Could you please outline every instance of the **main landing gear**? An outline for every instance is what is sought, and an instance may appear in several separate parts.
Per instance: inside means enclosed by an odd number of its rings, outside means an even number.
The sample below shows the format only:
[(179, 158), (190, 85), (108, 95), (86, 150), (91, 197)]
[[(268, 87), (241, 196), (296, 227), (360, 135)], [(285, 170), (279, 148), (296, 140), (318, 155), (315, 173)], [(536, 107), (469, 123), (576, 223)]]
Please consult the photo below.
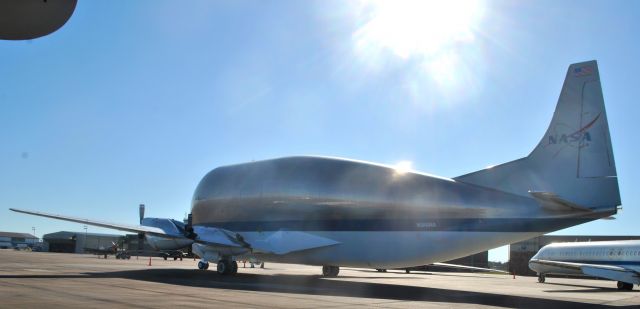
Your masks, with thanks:
[(339, 267), (337, 266), (323, 266), (322, 271), (323, 276), (328, 277), (335, 277), (338, 275), (339, 271)]
[(232, 261), (225, 259), (221, 259), (217, 264), (217, 273), (223, 275), (232, 275), (237, 273), (238, 267), (238, 266), (236, 261)]
[(538, 277), (538, 282), (540, 283), (544, 283), (545, 281), (545, 275), (543, 274), (539, 274)]
[[(216, 271), (218, 274), (225, 275), (232, 275), (237, 273), (238, 269), (238, 265), (236, 261), (234, 261), (226, 259), (219, 260), (216, 266)], [(197, 265), (198, 269), (203, 270), (207, 270), (209, 267), (209, 262), (201, 261), (199, 261)]]
[(620, 281), (618, 281), (617, 284), (617, 288), (618, 290), (622, 290), (631, 291), (633, 288), (633, 284)]

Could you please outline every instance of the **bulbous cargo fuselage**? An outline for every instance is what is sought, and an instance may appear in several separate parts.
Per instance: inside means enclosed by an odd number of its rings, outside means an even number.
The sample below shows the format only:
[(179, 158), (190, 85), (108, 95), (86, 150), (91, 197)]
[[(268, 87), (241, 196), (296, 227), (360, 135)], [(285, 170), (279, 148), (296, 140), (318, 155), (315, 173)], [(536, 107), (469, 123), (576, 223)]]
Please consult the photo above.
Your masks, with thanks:
[(544, 233), (592, 219), (550, 220), (534, 199), (446, 179), (412, 172), (400, 172), (390, 167), (357, 161), (322, 157), (288, 157), (216, 168), (207, 174), (197, 186), (192, 203), (193, 224), (227, 229), (242, 234), (246, 240), (258, 239), (279, 230), (303, 231), (338, 241), (338, 245), (280, 256), (264, 257), (266, 259), (314, 264), (374, 267), (400, 267), (450, 259)]

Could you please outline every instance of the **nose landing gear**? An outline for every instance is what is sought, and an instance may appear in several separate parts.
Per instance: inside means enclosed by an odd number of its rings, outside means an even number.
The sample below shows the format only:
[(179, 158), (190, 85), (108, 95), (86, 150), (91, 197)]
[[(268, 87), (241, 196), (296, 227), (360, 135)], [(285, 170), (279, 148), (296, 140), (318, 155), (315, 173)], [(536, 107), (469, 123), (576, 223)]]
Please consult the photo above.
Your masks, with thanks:
[(199, 261), (197, 265), (198, 269), (203, 270), (207, 270), (209, 268), (209, 264), (208, 262), (200, 261)]

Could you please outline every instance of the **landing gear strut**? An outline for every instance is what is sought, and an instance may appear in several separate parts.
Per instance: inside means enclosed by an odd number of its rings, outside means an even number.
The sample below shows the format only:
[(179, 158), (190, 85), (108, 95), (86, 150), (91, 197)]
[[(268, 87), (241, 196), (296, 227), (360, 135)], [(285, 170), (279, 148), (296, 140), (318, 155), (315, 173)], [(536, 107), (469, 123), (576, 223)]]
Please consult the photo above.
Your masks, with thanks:
[(208, 262), (200, 261), (199, 261), (197, 265), (198, 269), (203, 270), (207, 270), (209, 268), (209, 264)]
[(232, 275), (237, 273), (238, 267), (238, 266), (236, 261), (232, 261), (225, 259), (221, 259), (217, 264), (217, 273), (223, 275)]
[(618, 290), (624, 290), (631, 291), (633, 288), (633, 284), (620, 281), (619, 282), (618, 280), (617, 285)]
[(538, 277), (538, 282), (540, 283), (544, 283), (545, 281), (545, 275), (543, 274), (539, 274)]
[(337, 266), (323, 266), (322, 270), (323, 276), (328, 277), (335, 277), (338, 275), (339, 271), (339, 267)]

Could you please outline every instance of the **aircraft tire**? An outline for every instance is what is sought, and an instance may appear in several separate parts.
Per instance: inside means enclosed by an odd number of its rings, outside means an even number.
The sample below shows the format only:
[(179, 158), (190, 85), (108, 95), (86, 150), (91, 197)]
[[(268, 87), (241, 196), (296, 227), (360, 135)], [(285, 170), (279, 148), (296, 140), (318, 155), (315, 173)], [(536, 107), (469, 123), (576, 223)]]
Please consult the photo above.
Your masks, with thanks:
[(339, 271), (339, 267), (337, 266), (323, 266), (322, 270), (323, 276), (328, 277), (335, 277), (338, 275)]
[(545, 281), (545, 275), (541, 274), (538, 276), (538, 282), (540, 283), (544, 283)]
[(232, 274), (233, 272), (233, 268), (232, 264), (229, 260), (223, 259), (219, 261), (217, 265), (217, 273), (221, 275), (225, 275)]
[(231, 270), (230, 274), (237, 274), (238, 269), (238, 265), (236, 261), (233, 261), (229, 264), (231, 264)]
[(618, 281), (617, 284), (617, 289), (620, 290), (624, 290), (629, 291), (633, 290), (633, 284), (625, 283), (627, 282)]
[(411, 270), (407, 269), (405, 270), (406, 274), (409, 274), (411, 272), (409, 271)]
[(208, 265), (209, 266), (207, 262), (199, 261), (197, 265), (198, 269), (203, 270), (204, 270), (208, 269)]

